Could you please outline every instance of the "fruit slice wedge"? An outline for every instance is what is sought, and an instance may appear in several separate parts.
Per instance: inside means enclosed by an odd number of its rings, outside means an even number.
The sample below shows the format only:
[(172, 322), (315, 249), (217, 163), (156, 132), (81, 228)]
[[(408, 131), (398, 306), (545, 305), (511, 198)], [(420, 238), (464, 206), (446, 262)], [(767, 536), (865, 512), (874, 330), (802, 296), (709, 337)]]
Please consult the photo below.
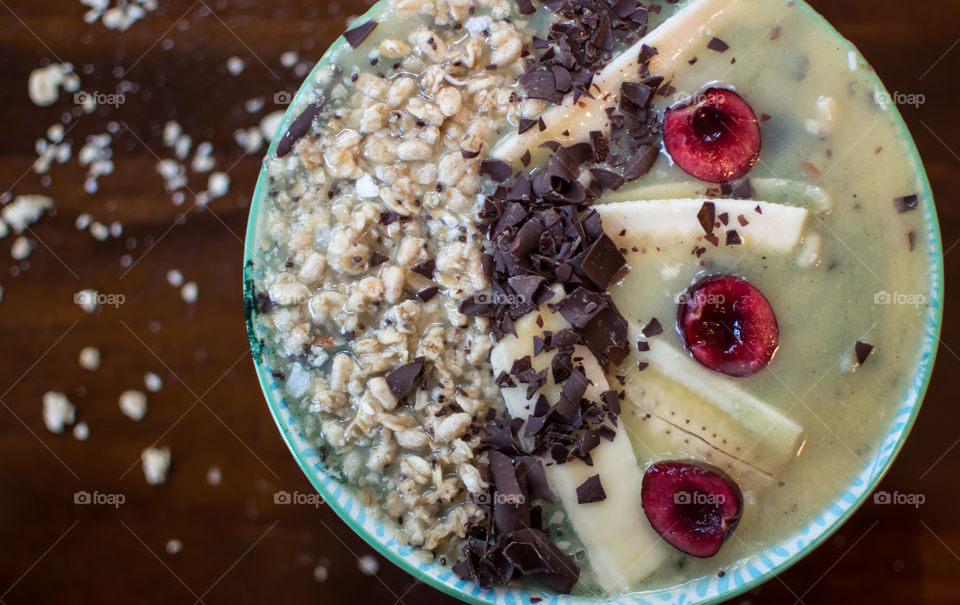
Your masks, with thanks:
[(515, 163), (528, 148), (535, 162), (545, 155), (539, 144), (550, 139), (565, 144), (586, 140), (592, 130), (609, 131), (609, 121), (604, 108), (612, 103), (607, 93), (618, 95), (620, 82), (635, 80), (640, 67), (638, 60), (642, 46), (646, 45), (657, 49), (660, 53), (650, 60), (649, 67), (652, 73), (669, 78), (679, 68), (686, 65), (689, 55), (687, 51), (696, 44), (709, 42), (708, 31), (718, 31), (722, 20), (741, 0), (694, 0), (639, 41), (616, 57), (595, 76), (591, 88), (594, 98), (581, 98), (575, 106), (572, 102), (572, 95), (568, 96), (563, 105), (554, 106), (545, 111), (541, 116), (546, 126), (545, 130), (531, 129), (521, 135), (514, 133), (502, 138), (491, 152), (491, 157)]
[[(643, 414), (649, 414), (697, 438), (730, 457), (749, 465), (766, 474), (775, 476), (797, 456), (802, 440), (803, 429), (783, 413), (742, 389), (734, 379), (707, 369), (667, 342), (660, 336), (647, 340), (641, 333), (641, 326), (631, 321), (629, 332), (631, 354), (623, 365), (631, 364), (625, 387), (628, 399), (622, 404), (625, 409), (634, 406)], [(638, 353), (636, 344), (643, 340), (649, 347), (649, 351)], [(641, 372), (635, 369), (641, 361), (650, 366)]]
[[(575, 459), (562, 465), (550, 464), (545, 466), (546, 477), (554, 496), (562, 506), (573, 529), (584, 546), (588, 560), (599, 585), (609, 593), (623, 593), (659, 568), (670, 555), (670, 549), (652, 529), (640, 506), (643, 470), (638, 464), (627, 431), (618, 430), (613, 441), (602, 440), (591, 452), (593, 467)], [(533, 337), (542, 335), (544, 330), (556, 332), (570, 326), (563, 318), (542, 307), (543, 328), (536, 325), (537, 313), (532, 313), (515, 323), (517, 336), (506, 336), (492, 349), (491, 360), (495, 374), (510, 370), (514, 360), (533, 353)], [(608, 389), (606, 378), (593, 355), (585, 347), (577, 346), (573, 358), (581, 358), (586, 376), (592, 383), (584, 397), (597, 399), (600, 393)], [(526, 419), (531, 413), (532, 401), (526, 398), (525, 386), (501, 389), (510, 416)], [(586, 478), (599, 474), (607, 498), (602, 501), (579, 505), (576, 489)], [(548, 383), (539, 390), (553, 403), (559, 396), (559, 389), (548, 372)], [(536, 371), (549, 366), (554, 353), (544, 352), (532, 358), (532, 366)]]
[[(790, 179), (763, 178), (750, 178), (754, 198), (767, 200), (791, 206), (801, 206), (814, 213), (829, 210), (832, 206), (832, 201), (828, 194), (818, 186)], [(715, 186), (707, 183), (683, 182), (648, 184), (638, 181), (623, 186), (620, 190), (606, 192), (601, 199), (601, 203), (607, 203), (640, 200), (666, 200), (703, 197), (707, 189)]]
[[(604, 230), (619, 247), (630, 250), (634, 247), (661, 247), (669, 245), (693, 245), (699, 241), (711, 247), (703, 238), (706, 234), (698, 216), (705, 203), (713, 203), (715, 217), (726, 213), (728, 224), (715, 229), (720, 245), (725, 245), (727, 230), (736, 230), (742, 246), (752, 246), (761, 251), (787, 252), (795, 248), (801, 241), (809, 212), (803, 208), (753, 200), (689, 198), (685, 199), (628, 201), (600, 204), (593, 207), (599, 213)], [(738, 218), (742, 216), (746, 224), (742, 225)]]

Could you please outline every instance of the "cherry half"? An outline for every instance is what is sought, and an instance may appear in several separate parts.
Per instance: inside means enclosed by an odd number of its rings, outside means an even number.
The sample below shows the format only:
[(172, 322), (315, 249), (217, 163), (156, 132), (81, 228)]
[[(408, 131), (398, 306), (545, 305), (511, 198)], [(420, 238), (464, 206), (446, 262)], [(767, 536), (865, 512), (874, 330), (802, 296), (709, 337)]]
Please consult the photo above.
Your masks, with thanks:
[(779, 330), (775, 314), (768, 300), (758, 289), (743, 279), (729, 275), (720, 275), (707, 278), (696, 285), (682, 298), (678, 312), (679, 326), (687, 346), (696, 360), (707, 368), (735, 377), (752, 376), (769, 364), (778, 348)]
[(711, 88), (668, 109), (664, 118), (664, 139), (668, 153), (682, 170), (699, 179), (714, 183), (730, 182), (747, 174), (758, 161), (761, 145), (761, 137), (758, 119), (750, 105), (738, 94), (732, 90), (720, 88)]
[(652, 464), (646, 471), (642, 483), (641, 499), (642, 507), (653, 529), (668, 543), (688, 555), (704, 558), (714, 556), (738, 525), (743, 510), (743, 497), (739, 486), (718, 469), (709, 465), (687, 461), (664, 461)]

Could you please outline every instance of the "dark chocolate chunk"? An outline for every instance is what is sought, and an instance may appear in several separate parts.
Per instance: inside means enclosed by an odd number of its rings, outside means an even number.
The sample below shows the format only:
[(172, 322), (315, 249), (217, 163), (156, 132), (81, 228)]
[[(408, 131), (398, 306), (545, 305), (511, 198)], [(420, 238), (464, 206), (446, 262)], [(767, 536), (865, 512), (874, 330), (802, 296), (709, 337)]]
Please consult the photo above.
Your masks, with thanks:
[(423, 276), (429, 279), (433, 279), (436, 263), (434, 259), (427, 259), (413, 265), (410, 269), (413, 272)]
[(659, 148), (646, 144), (640, 146), (627, 162), (623, 171), (623, 178), (627, 181), (635, 180), (648, 173), (653, 166), (659, 154)]
[(742, 244), (742, 240), (740, 235), (738, 231), (734, 229), (726, 230), (726, 245), (730, 246), (733, 245), (738, 245)]
[(618, 190), (625, 182), (621, 176), (611, 171), (598, 168), (591, 168), (590, 172), (594, 179), (605, 189)]
[(303, 136), (307, 134), (312, 126), (313, 120), (320, 111), (321, 107), (320, 103), (310, 103), (304, 110), (291, 124), (287, 131), (279, 141), (276, 149), (277, 157), (284, 157), (292, 151), (295, 145)]
[(417, 293), (417, 297), (424, 303), (428, 302), (432, 299), (437, 295), (439, 291), (439, 287), (435, 286), (431, 286), (420, 290)]
[(529, 98), (540, 99), (556, 104), (562, 103), (564, 94), (557, 90), (555, 77), (552, 71), (539, 70), (524, 73), (518, 77), (518, 81), (526, 93)]
[(753, 191), (752, 184), (749, 178), (749, 176), (734, 184), (731, 191), (731, 196), (735, 199), (751, 199), (753, 196)]
[(387, 384), (391, 391), (398, 400), (404, 397), (422, 377), (424, 370), (424, 357), (418, 357), (413, 361), (398, 367), (389, 373), (386, 377)]
[(663, 328), (661, 324), (658, 319), (654, 317), (647, 323), (641, 331), (644, 336), (648, 338), (654, 336), (661, 334), (663, 332)]
[(716, 216), (715, 214), (716, 210), (715, 202), (703, 202), (703, 204), (697, 215), (698, 220), (705, 233), (710, 234), (713, 232), (715, 226)]
[(894, 206), (897, 212), (902, 214), (911, 211), (916, 210), (918, 206), (918, 195), (907, 195), (909, 196), (899, 197), (894, 199)]
[(374, 251), (371, 255), (369, 263), (370, 267), (375, 267), (381, 265), (390, 258), (378, 251)]
[(551, 504), (555, 502), (546, 477), (544, 468), (541, 460), (532, 456), (522, 456), (517, 460), (516, 467), (516, 473), (518, 477), (525, 480), (532, 494)]
[(508, 282), (514, 290), (519, 298), (518, 304), (528, 303), (532, 304), (534, 300), (534, 296), (541, 285), (547, 281), (544, 277), (537, 275), (520, 275), (509, 278)]
[(572, 325), (577, 329), (581, 329), (600, 312), (607, 307), (607, 300), (602, 296), (589, 291), (582, 287), (578, 287), (556, 305), (556, 310)]
[(519, 14), (524, 15), (531, 15), (535, 13), (536, 9), (531, 0), (515, 0)]
[(584, 504), (602, 501), (606, 499), (606, 495), (603, 489), (599, 475), (592, 475), (576, 488), (578, 504)]
[(510, 167), (507, 162), (500, 160), (485, 160), (480, 162), (480, 173), (488, 175), (492, 179), (497, 182), (505, 182), (510, 176)]
[(874, 349), (873, 345), (857, 340), (854, 347), (858, 366), (862, 366)]
[(581, 269), (598, 288), (605, 290), (609, 285), (614, 275), (625, 265), (626, 261), (612, 240), (605, 233), (585, 251), (581, 264)]
[(532, 128), (537, 125), (538, 121), (534, 119), (521, 118), (518, 123), (518, 134), (522, 134), (526, 132)]
[(343, 36), (352, 48), (358, 48), (363, 42), (377, 26), (377, 22), (372, 20), (364, 23), (345, 32)]
[(722, 40), (714, 36), (707, 45), (707, 48), (716, 52), (723, 53), (729, 49), (729, 45)]

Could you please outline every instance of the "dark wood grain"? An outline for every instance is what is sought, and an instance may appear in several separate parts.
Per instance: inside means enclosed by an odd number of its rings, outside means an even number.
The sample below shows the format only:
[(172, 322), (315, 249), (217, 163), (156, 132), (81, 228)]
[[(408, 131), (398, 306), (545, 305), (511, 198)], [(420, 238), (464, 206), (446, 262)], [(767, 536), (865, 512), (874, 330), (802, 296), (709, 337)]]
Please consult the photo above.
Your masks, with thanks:
[[(347, 15), (365, 10), (361, 2), (160, 0), (160, 9), (122, 35), (82, 21), (83, 6), (74, 0), (0, 1), (0, 105), (4, 121), (0, 144), (0, 189), (20, 193), (46, 192), (57, 200), (57, 214), (36, 224), (30, 237), (44, 243), (14, 277), (6, 250), (12, 239), (0, 240), (0, 282), (5, 290), (0, 310), (3, 339), (0, 377), (0, 602), (179, 603), (453, 602), (384, 561), (374, 579), (358, 572), (357, 557), (374, 552), (327, 509), (273, 504), (275, 491), (312, 491), (281, 440), (262, 400), (247, 349), (241, 301), (241, 242), (259, 159), (243, 156), (232, 140), (234, 130), (257, 122), (242, 107), (250, 98), (295, 90), (301, 78), (279, 64), (280, 53), (293, 49), (312, 62), (344, 28)], [(937, 370), (918, 425), (881, 489), (925, 495), (926, 503), (918, 509), (867, 504), (830, 541), (796, 566), (735, 603), (861, 603), (960, 603), (960, 516), (956, 515), (960, 445), (954, 394), (960, 362), (960, 327), (948, 303)], [(815, 6), (863, 51), (891, 90), (926, 95), (925, 105), (902, 108), (933, 182), (944, 235), (948, 289), (958, 281), (960, 216), (952, 193), (960, 187), (960, 125), (955, 78), (960, 62), (956, 5), (950, 0), (911, 4), (892, 0), (815, 1)], [(83, 78), (85, 90), (113, 91), (116, 67), (141, 88), (121, 106), (81, 117), (67, 135), (76, 145), (114, 120), (121, 130), (114, 140), (116, 174), (102, 178), (98, 195), (82, 193), (83, 172), (74, 161), (53, 167), (48, 188), (31, 171), (34, 141), (73, 106), (65, 95), (53, 108), (36, 108), (26, 96), (26, 76), (44, 60), (56, 58), (95, 69)], [(195, 139), (214, 142), (219, 170), (230, 168), (231, 193), (205, 207), (173, 206), (153, 168), (157, 157), (169, 157), (159, 134), (166, 119), (177, 119)], [(48, 433), (41, 419), (41, 396), (48, 389), (67, 392), (92, 430), (87, 443)], [(137, 424), (120, 415), (116, 401), (121, 390), (140, 387), (146, 370), (163, 376), (164, 390), (150, 396), (150, 413)], [(174, 463), (167, 485), (147, 486), (138, 462), (141, 449), (156, 442), (172, 449)], [(100, 243), (72, 226), (80, 212), (124, 224), (123, 237)], [(124, 305), (87, 315), (71, 302), (82, 287), (126, 296)], [(200, 285), (199, 302), (188, 306), (163, 277), (173, 267)], [(77, 490), (124, 494), (121, 507), (74, 505)], [(78, 368), (77, 353), (86, 345), (99, 346), (105, 357), (96, 374)], [(227, 75), (225, 63), (234, 54), (248, 64), (239, 78)], [(223, 470), (222, 485), (207, 485), (205, 474), (214, 465)], [(329, 563), (329, 578), (320, 584), (312, 575), (318, 561)], [(163, 547), (170, 538), (182, 540), (184, 551), (172, 557)], [(129, 272), (120, 263), (125, 253), (137, 262)], [(194, 178), (190, 189), (202, 191), (206, 179)]]

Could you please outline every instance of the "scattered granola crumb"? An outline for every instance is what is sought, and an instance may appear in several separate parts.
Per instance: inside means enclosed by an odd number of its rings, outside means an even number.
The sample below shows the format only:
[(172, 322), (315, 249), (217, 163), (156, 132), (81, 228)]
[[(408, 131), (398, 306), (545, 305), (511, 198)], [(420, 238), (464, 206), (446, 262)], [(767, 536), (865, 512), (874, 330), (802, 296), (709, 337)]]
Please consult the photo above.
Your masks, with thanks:
[(374, 576), (379, 572), (380, 566), (379, 561), (372, 555), (365, 555), (358, 560), (358, 568), (362, 574), (369, 576)]
[(171, 456), (169, 448), (148, 448), (142, 451), (142, 466), (147, 483), (151, 485), (158, 485), (166, 482), (167, 474), (170, 466)]
[(74, 426), (73, 431), (73, 437), (79, 441), (86, 441), (89, 437), (89, 427), (86, 422), (80, 422)]
[(292, 51), (288, 51), (281, 54), (280, 61), (282, 66), (289, 69), (294, 66), (297, 62), (299, 58), (298, 52)]
[(150, 392), (157, 392), (161, 390), (163, 385), (163, 381), (158, 374), (151, 372), (147, 372), (144, 377), (144, 381), (146, 389)]
[(214, 466), (209, 469), (207, 473), (206, 479), (209, 485), (219, 485), (222, 481), (222, 475), (221, 471), (218, 467)]
[(327, 566), (321, 563), (314, 568), (313, 574), (314, 578), (317, 582), (325, 582), (329, 576), (329, 572)]
[(198, 296), (198, 287), (196, 283), (191, 281), (183, 285), (181, 289), (181, 298), (186, 302), (190, 304), (196, 303)]
[(211, 199), (224, 196), (229, 191), (230, 181), (229, 177), (227, 174), (220, 172), (213, 172), (208, 179), (208, 194)]
[(235, 56), (231, 56), (227, 61), (227, 69), (230, 74), (235, 76), (240, 75), (243, 71), (245, 67), (244, 61), (240, 58)]
[(15, 239), (11, 249), (11, 257), (15, 260), (23, 260), (29, 257), (35, 247), (35, 244), (24, 236), (20, 236)]
[(147, 409), (147, 395), (141, 391), (135, 390), (127, 390), (120, 395), (119, 400), (119, 405), (123, 414), (135, 421), (139, 421), (145, 416)]
[(66, 426), (73, 424), (75, 417), (75, 409), (64, 394), (60, 392), (48, 391), (43, 396), (43, 416), (44, 422), (48, 430), (54, 433), (62, 433)]
[(76, 92), (80, 86), (80, 80), (73, 72), (73, 66), (68, 63), (51, 63), (50, 65), (32, 70), (28, 80), (28, 93), (32, 102), (39, 106), (50, 106), (58, 99), (61, 88), (69, 92)]
[(101, 353), (98, 348), (90, 346), (84, 348), (80, 351), (79, 358), (79, 364), (81, 368), (91, 371), (95, 371), (100, 368), (101, 360)]
[(181, 552), (183, 548), (183, 545), (181, 541), (177, 539), (171, 539), (167, 541), (165, 548), (167, 553), (171, 555), (175, 555)]
[(38, 221), (44, 213), (52, 209), (54, 205), (52, 198), (41, 195), (21, 195), (2, 208), (2, 218), (16, 234), (20, 234), (30, 225)]
[(174, 287), (180, 287), (183, 283), (183, 275), (179, 270), (173, 269), (167, 272), (166, 277), (168, 284)]

